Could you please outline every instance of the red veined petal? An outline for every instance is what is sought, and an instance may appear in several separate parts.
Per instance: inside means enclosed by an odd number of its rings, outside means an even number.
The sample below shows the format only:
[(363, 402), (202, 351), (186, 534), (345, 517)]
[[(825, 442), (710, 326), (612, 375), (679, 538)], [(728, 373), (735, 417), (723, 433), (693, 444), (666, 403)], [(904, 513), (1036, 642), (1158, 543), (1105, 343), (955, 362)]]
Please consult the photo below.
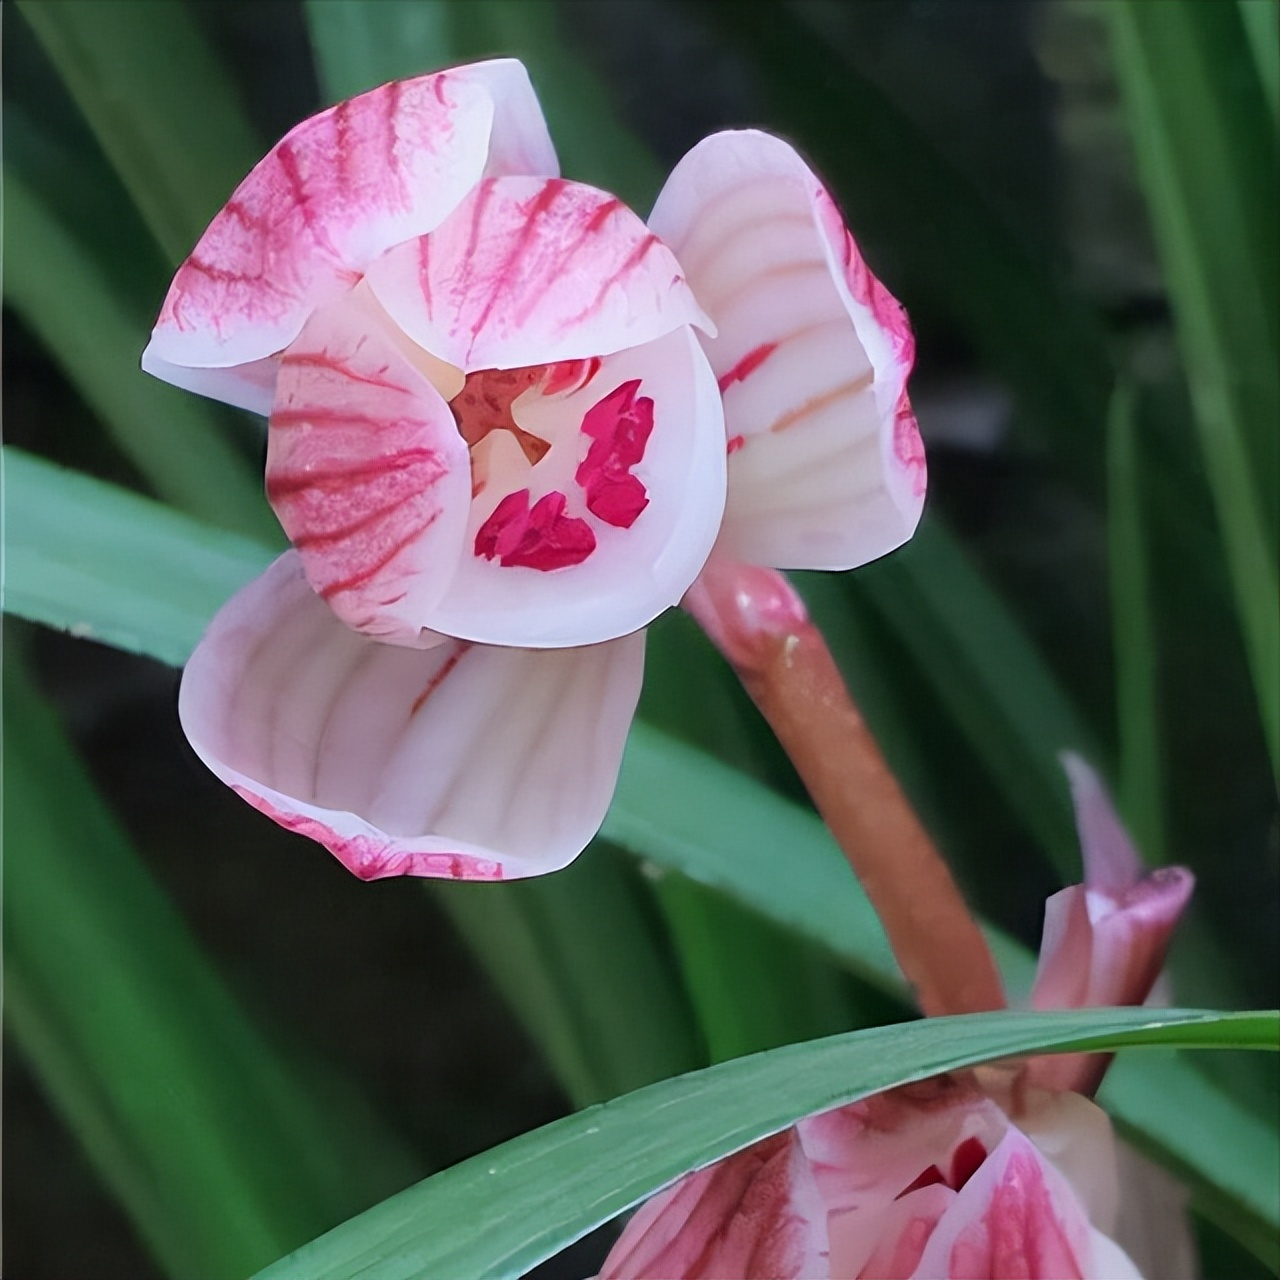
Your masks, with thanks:
[(443, 638), (426, 650), (380, 644), (343, 627), (308, 586), (296, 552), (288, 552), (220, 609), (184, 672), (178, 708), (185, 732), (200, 758), (242, 797), (281, 824), (323, 843), (356, 875), (366, 880), (401, 874), (466, 879), (503, 879), (543, 874), (568, 864), (596, 833), (610, 802), (642, 679), (643, 634), (588, 648), (547, 651), (498, 649)]

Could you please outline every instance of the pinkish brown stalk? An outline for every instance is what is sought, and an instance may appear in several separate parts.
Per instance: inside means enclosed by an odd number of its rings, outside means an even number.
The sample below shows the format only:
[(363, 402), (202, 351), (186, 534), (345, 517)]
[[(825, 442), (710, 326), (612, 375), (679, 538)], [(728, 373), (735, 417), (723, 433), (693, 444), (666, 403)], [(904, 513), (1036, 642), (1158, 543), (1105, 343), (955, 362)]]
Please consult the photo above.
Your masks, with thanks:
[(728, 660), (788, 754), (879, 915), (897, 959), (926, 1016), (997, 1010), (1007, 1006), (1001, 980), (990, 950), (942, 858), (889, 769), (849, 693), (819, 630), (809, 620), (803, 604), (784, 576), (771, 570), (713, 557), (682, 602)]

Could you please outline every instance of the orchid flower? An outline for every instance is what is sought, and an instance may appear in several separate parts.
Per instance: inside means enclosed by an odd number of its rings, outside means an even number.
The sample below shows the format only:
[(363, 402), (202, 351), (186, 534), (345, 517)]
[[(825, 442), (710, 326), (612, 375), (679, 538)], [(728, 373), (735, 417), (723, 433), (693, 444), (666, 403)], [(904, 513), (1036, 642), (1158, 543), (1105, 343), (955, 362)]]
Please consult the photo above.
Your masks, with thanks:
[[(838, 1277), (842, 1280), (1060, 1280), (1065, 1277), (1122, 1280), (1142, 1274), (1116, 1237), (1133, 1228), (1135, 1247), (1151, 1247), (1142, 1223), (1122, 1221), (1118, 1153), (1106, 1115), (1076, 1089), (1096, 1085), (1101, 1073), (1085, 1055), (1033, 1060), (1012, 1082), (1005, 1072), (933, 1079), (801, 1120), (797, 1125), (680, 1180), (644, 1205), (631, 1219), (605, 1263), (599, 1280), (711, 1280), (793, 1280)], [(1193, 877), (1181, 867), (1142, 874), (1136, 854), (1095, 774), (1076, 757), (1068, 757), (1087, 881), (1050, 899), (1033, 1002), (1037, 1007), (1080, 1007), (1095, 1003), (1142, 1003), (1158, 975), (1170, 934), (1190, 895)], [(1167, 1250), (1161, 1280), (1175, 1280), (1167, 1259), (1182, 1256)]]
[(713, 550), (782, 567), (852, 567), (909, 538), (923, 502), (923, 459), (904, 389), (913, 351), (902, 311), (866, 269), (825, 190), (788, 144), (759, 133), (719, 134), (696, 147), (671, 176), (648, 227), (611, 195), (558, 178), (555, 155), (523, 66), (505, 59), (382, 86), (304, 121), (271, 150), (216, 217), (174, 279), (142, 363), (157, 377), (268, 415), (266, 492), (293, 548), (220, 611), (185, 671), (179, 711), (191, 744), (215, 773), (277, 822), (321, 841), (362, 879), (401, 874), (507, 879), (558, 869), (579, 853), (604, 819), (641, 686), (644, 626), (685, 594)]

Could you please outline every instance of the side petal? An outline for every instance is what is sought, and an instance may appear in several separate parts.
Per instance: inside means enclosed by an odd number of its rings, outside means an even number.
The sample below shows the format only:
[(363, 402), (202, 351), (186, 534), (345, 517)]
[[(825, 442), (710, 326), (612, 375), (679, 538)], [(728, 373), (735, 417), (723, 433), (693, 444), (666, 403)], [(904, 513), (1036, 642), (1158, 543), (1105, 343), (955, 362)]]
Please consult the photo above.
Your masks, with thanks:
[[(1084, 862), (1085, 885), (1066, 888), (1048, 900), (1038, 968), (1031, 996), (1032, 1007), (1044, 1009), (1140, 1005), (1147, 1000), (1159, 978), (1172, 935), (1194, 892), (1194, 875), (1184, 867), (1165, 867), (1146, 872), (1097, 774), (1082, 759), (1068, 753), (1062, 759), (1071, 783)], [(1110, 1056), (1072, 1054), (1032, 1060), (1029, 1077), (1042, 1088), (1092, 1093), (1100, 1082)]]
[(483, 181), (435, 232), (392, 249), (369, 268), (368, 280), (377, 298), (406, 333), (436, 356), (468, 372), (486, 368), (508, 368), (601, 356), (649, 342), (686, 324), (707, 324), (672, 254), (620, 200), (594, 188), (558, 179), (505, 178)]
[(344, 300), (317, 311), (282, 358), (268, 436), (266, 483), (268, 499), (299, 554), (309, 582), (346, 624), (361, 632), (398, 643), (417, 644), (424, 619), (445, 592), (461, 553), (471, 494), (470, 460), (450, 409), (435, 388), (355, 302)]
[(1087, 1007), (1093, 949), (1093, 933), (1084, 885), (1074, 885), (1059, 891), (1047, 900), (1041, 945), (1031, 999), (1032, 1008), (1040, 1009), (1066, 1009)]
[(643, 635), (581, 650), (538, 651), (490, 649), (448, 639), (424, 651), (380, 644), (344, 628), (309, 587), (295, 552), (288, 552), (221, 609), (185, 669), (179, 700), (181, 723), (198, 756), (225, 782), (275, 821), (322, 843), (362, 880), (403, 874), (464, 879), (520, 878), (556, 870), (571, 861), (596, 833), (610, 802), (642, 678)]
[(299, 332), (311, 311), (349, 288), (368, 264), (389, 247), (432, 230), (457, 206), (487, 170), (526, 162), (554, 172), (554, 157), (523, 67), (510, 60), (451, 70), (385, 85), (320, 112), (292, 129), (246, 177), (174, 277), (142, 365), (158, 377), (183, 384), (175, 366), (226, 370), (206, 377), (195, 390), (241, 404), (244, 393), (233, 368), (280, 352)]
[(829, 1275), (826, 1212), (794, 1130), (788, 1130), (683, 1178), (643, 1206), (632, 1218), (606, 1260), (598, 1280), (709, 1280), (732, 1277), (736, 1280), (815, 1280)]
[(788, 144), (755, 130), (715, 134), (699, 144), (677, 165), (657, 201), (649, 224), (672, 248), (718, 333), (704, 343), (723, 392), (730, 458), (729, 497), (721, 545), (734, 558), (781, 568), (844, 569), (875, 559), (909, 539), (919, 519), (925, 490), (924, 454), (904, 386), (915, 354), (904, 312), (867, 268), (821, 183)]
[[(549, 647), (589, 644), (636, 630), (679, 601), (702, 567), (716, 537), (724, 501), (723, 425), (715, 382), (694, 336), (685, 327), (645, 345), (606, 356), (588, 382), (564, 396), (533, 396), (515, 406), (520, 426), (539, 438), (558, 441), (514, 491), (513, 480), (478, 495), (472, 503), (463, 554), (445, 595), (425, 624), (438, 631), (484, 643)], [(587, 471), (597, 439), (591, 435), (593, 411), (627, 387), (651, 402), (652, 424), (641, 459), (626, 472), (642, 486), (646, 503), (634, 518), (615, 525), (592, 508), (594, 475)], [(591, 548), (571, 564), (549, 568), (509, 562), (493, 555), (488, 533), (504, 495), (507, 501), (519, 497), (525, 508), (563, 497), (566, 520), (591, 529)]]

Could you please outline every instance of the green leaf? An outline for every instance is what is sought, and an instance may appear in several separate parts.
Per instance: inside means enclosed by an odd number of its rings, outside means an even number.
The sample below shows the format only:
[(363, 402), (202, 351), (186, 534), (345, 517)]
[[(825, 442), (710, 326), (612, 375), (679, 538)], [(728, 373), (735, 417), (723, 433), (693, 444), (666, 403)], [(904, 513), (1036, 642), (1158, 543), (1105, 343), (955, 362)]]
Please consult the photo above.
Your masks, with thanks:
[(691, 1069), (704, 1061), (688, 1003), (648, 915), (633, 866), (599, 840), (570, 867), (554, 875), (506, 885), (439, 884), (431, 889), (541, 1050), (575, 1106), (582, 1107)]
[(162, 504), (6, 447), (3, 451), (4, 516), (6, 535), (4, 609), (28, 619), (179, 666), (186, 660), (219, 604), (268, 565), (273, 553), (259, 543), (203, 524)]
[(1258, 75), (1273, 123), (1280, 127), (1280, 4), (1275, 0), (1237, 0), (1241, 18), (1257, 69)]
[(662, 175), (650, 151), (623, 126), (604, 83), (570, 49), (553, 0), (420, 0), (413, 4), (369, 4), (359, 0), (306, 0), (305, 12), (326, 97), (334, 101), (391, 79), (419, 74), (443, 66), (495, 56), (516, 56), (527, 65), (566, 175), (616, 194), (635, 207), (645, 209), (657, 192)]
[(367, 1128), (355, 1145), (335, 1140), (333, 1117), (278, 1059), (221, 984), (100, 800), (53, 717), (26, 683), (12, 648), (4, 662), (6, 1023), (103, 1180), (119, 1199), (155, 1257), (174, 1277), (239, 1277), (403, 1183), (421, 1168), (377, 1127)]
[(885, 617), (966, 736), (1011, 805), (1068, 883), (1079, 877), (1079, 855), (1073, 819), (1057, 756), (1068, 747), (1095, 761), (1100, 757), (1092, 735), (1014, 614), (987, 582), (937, 516), (929, 514), (910, 544), (886, 559), (867, 566), (849, 579), (849, 590), (868, 600)]
[(988, 1060), (1036, 1052), (1141, 1045), (1276, 1048), (1279, 1020), (1276, 1014), (1217, 1014), (1189, 1011), (1108, 1010), (1072, 1013), (972, 1015), (862, 1031), (755, 1055), (661, 1083), (524, 1135), (403, 1192), (261, 1272), (258, 1280), (406, 1280), (423, 1275), (498, 1280), (519, 1275), (686, 1172), (719, 1159), (808, 1115), (890, 1088)]
[[(654, 875), (654, 887), (712, 1062), (864, 1025), (852, 1020), (847, 980), (823, 957), (790, 934), (766, 923), (762, 917), (681, 875)], [(649, 723), (765, 782), (791, 766), (728, 666), (689, 616), (674, 610), (649, 627), (645, 683), (639, 713)]]
[(96, 412), (118, 446), (159, 495), (209, 522), (268, 540), (280, 537), (252, 466), (231, 446), (218, 416), (208, 402), (157, 381), (140, 371), (139, 360), (148, 335), (148, 321), (111, 284), (90, 247), (73, 237), (16, 172), (5, 166), (6, 265), (5, 299), (36, 334), (88, 405)]
[(1139, 0), (1122, 0), (1103, 7), (1111, 23), (1116, 67), (1125, 96), (1142, 177), (1164, 265), (1192, 395), (1205, 468), (1214, 499), (1273, 770), (1280, 767), (1280, 602), (1276, 545), (1279, 520), (1275, 477), (1280, 469), (1280, 371), (1274, 355), (1280, 338), (1280, 258), (1275, 247), (1275, 227), (1280, 219), (1280, 180), (1275, 163), (1275, 135), (1236, 6), (1170, 0), (1153, 7)]
[(186, 4), (120, 0), (105, 5), (97, 0), (19, 0), (19, 11), (33, 27), (171, 263), (180, 261), (262, 152), (242, 109), (232, 82), (207, 43)]
[(1158, 865), (1165, 862), (1161, 778), (1161, 747), (1158, 722), (1156, 680), (1158, 647), (1152, 620), (1146, 530), (1146, 505), (1132, 386), (1122, 382), (1114, 395), (1108, 421), (1108, 519), (1109, 575), (1120, 752), (1118, 802), (1127, 825), (1148, 862)]
[[(616, 797), (601, 834), (663, 869), (682, 873), (825, 949), (866, 982), (895, 999), (906, 998), (905, 988), (874, 912), (819, 818), (731, 768), (641, 722), (632, 729)], [(34, 599), (44, 612), (36, 620), (67, 627), (86, 617), (105, 634), (125, 629), (140, 650), (169, 662), (194, 643), (200, 609), (209, 617), (230, 589), (259, 572), (269, 553), (104, 484), (16, 456), (20, 464), (15, 487), (12, 449), (6, 451), (6, 510), (9, 563), (5, 608), (18, 613)], [(1224, 1141), (1219, 1159), (1178, 1125), (1153, 1124), (1149, 1111), (1129, 1111), (1132, 1095), (1117, 1101), (1117, 1113), (1165, 1158), (1191, 1169), (1225, 1196), (1246, 1203), (1270, 1174), (1233, 1156), (1230, 1141)], [(1033, 956), (1007, 936), (988, 929), (988, 937), (1014, 999), (1028, 991), (1034, 968)], [(42, 528), (37, 515), (60, 502), (76, 515), (75, 533), (44, 543), (56, 530)], [(1203, 1096), (1205, 1109), (1217, 1107), (1218, 1090), (1184, 1064), (1174, 1063), (1187, 1098)], [(76, 588), (94, 577), (102, 587), (88, 616)], [(135, 561), (130, 550), (153, 545), (166, 551), (152, 561)], [(1280, 1163), (1280, 1145), (1272, 1132), (1265, 1140), (1274, 1164)], [(71, 588), (69, 597), (41, 583), (41, 575)], [(67, 484), (74, 486), (74, 504), (67, 499)]]
[[(856, 1022), (839, 973), (814, 950), (799, 946), (795, 937), (727, 898), (681, 875), (667, 874), (656, 877), (657, 894), (712, 1061), (725, 1061), (763, 1050), (849, 1029)], [(897, 1019), (878, 1017), (873, 1021), (902, 1020), (906, 1006), (897, 1006)]]

